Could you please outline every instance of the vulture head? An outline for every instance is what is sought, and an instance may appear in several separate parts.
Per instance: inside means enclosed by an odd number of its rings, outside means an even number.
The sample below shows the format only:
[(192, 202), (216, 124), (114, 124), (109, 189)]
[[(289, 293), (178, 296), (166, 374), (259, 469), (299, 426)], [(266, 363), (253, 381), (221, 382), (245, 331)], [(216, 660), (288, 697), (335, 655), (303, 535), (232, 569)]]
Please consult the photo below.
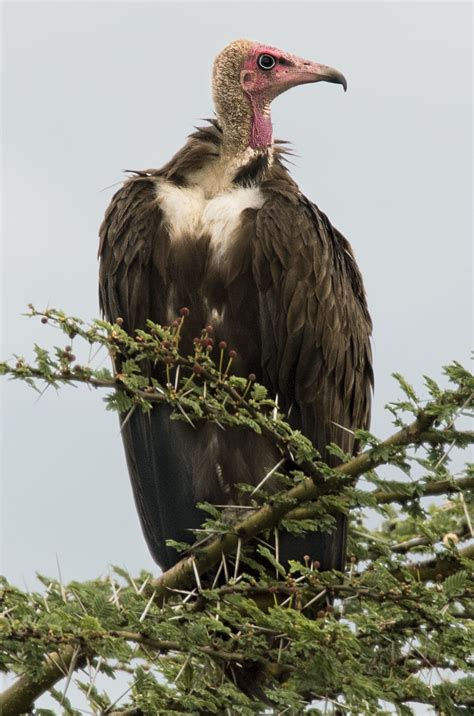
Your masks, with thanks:
[(255, 150), (264, 149), (272, 144), (272, 127), (270, 115), (270, 105), (273, 99), (290, 88), (302, 84), (324, 81), (341, 84), (346, 91), (347, 85), (345, 77), (337, 70), (328, 66), (304, 59), (270, 46), (247, 40), (237, 40), (225, 47), (215, 58), (213, 76), (213, 94), (217, 115), (224, 132), (225, 145), (232, 151), (249, 147)]

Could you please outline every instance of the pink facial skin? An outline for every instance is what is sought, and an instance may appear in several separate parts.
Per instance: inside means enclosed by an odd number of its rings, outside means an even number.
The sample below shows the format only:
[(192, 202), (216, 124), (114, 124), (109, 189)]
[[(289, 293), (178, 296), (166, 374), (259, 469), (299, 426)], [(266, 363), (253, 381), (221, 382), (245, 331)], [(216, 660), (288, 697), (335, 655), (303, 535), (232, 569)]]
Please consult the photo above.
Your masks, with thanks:
[[(272, 126), (270, 114), (270, 103), (277, 96), (288, 89), (301, 84), (323, 81), (341, 83), (346, 90), (347, 84), (345, 78), (341, 73), (330, 67), (306, 60), (273, 47), (256, 43), (251, 49), (242, 67), (240, 77), (241, 85), (250, 102), (252, 110), (252, 120), (249, 141), (249, 146), (255, 149), (270, 146), (272, 142)], [(270, 54), (276, 61), (275, 66), (269, 70), (261, 69), (256, 62), (260, 54)]]
[[(270, 114), (269, 105), (277, 94), (275, 90), (280, 76), (280, 66), (278, 62), (284, 54), (275, 48), (261, 45), (255, 45), (249, 54), (241, 70), (241, 84), (250, 102), (252, 109), (252, 121), (250, 131), (249, 146), (254, 149), (266, 147), (272, 145), (272, 124)], [(263, 53), (269, 53), (277, 59), (277, 63), (274, 69), (267, 71), (262, 71), (257, 64), (257, 57)]]

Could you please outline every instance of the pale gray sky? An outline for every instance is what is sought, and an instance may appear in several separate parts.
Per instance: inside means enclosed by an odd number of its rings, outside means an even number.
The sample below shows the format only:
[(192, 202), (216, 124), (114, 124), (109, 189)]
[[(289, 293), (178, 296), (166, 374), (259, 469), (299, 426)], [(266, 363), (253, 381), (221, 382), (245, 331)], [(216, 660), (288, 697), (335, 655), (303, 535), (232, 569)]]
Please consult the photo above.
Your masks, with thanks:
[[(53, 331), (20, 317), (28, 302), (57, 307), (86, 318), (97, 316), (97, 229), (113, 189), (103, 188), (121, 180), (121, 169), (159, 166), (179, 147), (194, 124), (212, 113), (209, 78), (213, 56), (232, 39), (247, 36), (339, 68), (349, 80), (347, 95), (334, 85), (299, 87), (276, 100), (273, 110), (275, 136), (291, 140), (297, 153), (293, 173), (303, 189), (351, 240), (363, 273), (373, 318), (376, 383), (373, 430), (383, 436), (391, 427), (382, 406), (397, 395), (390, 373), (398, 370), (419, 387), (422, 373), (439, 376), (441, 366), (454, 358), (467, 363), (470, 337), (471, 105), (471, 8), (469, 3), (268, 3), (12, 2), (3, 4), (3, 196), (2, 358), (14, 352), (30, 355), (33, 342), (53, 345), (57, 338)], [(110, 562), (125, 566), (133, 573), (154, 566), (141, 535), (126, 472), (116, 415), (105, 412), (100, 395), (66, 388), (57, 396), (50, 389), (39, 402), (33, 392), (18, 383), (3, 385), (3, 571), (14, 583), (35, 587), (35, 571), (56, 576), (56, 553), (66, 580), (92, 578), (106, 571)]]

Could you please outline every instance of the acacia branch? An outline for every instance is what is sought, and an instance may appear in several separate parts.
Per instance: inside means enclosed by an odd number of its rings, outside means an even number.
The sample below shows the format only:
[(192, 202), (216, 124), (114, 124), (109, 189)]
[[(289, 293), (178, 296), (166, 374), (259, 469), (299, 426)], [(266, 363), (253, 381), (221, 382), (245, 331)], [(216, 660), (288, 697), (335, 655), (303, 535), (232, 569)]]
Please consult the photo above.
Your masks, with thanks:
[[(70, 350), (59, 351), (55, 360), (38, 351), (37, 368), (20, 360), (15, 368), (0, 362), (0, 372), (28, 381), (45, 380), (48, 384), (79, 383), (125, 393), (134, 406), (149, 407), (153, 404), (166, 402), (172, 407), (182, 408), (180, 401), (186, 392), (193, 392), (196, 382), (203, 381), (212, 387), (214, 402), (207, 400), (201, 386), (193, 395), (205, 420), (217, 421), (229, 414), (233, 422), (240, 416), (251, 417), (257, 427), (280, 451), (283, 457), (291, 459), (304, 442), (302, 436), (281, 420), (272, 420), (273, 403), (269, 400), (249, 400), (249, 384), (239, 392), (228, 376), (228, 367), (223, 371), (212, 366), (206, 349), (196, 348), (194, 359), (178, 355), (180, 322), (174, 334), (170, 329), (170, 342), (152, 334), (130, 337), (116, 325), (84, 330), (75, 319), (60, 318), (53, 312), (39, 314), (32, 309), (35, 314), (55, 322), (70, 336), (78, 334), (91, 344), (97, 343), (106, 347), (118, 360), (122, 356), (131, 360), (138, 371), (150, 361), (165, 363), (167, 384), (161, 387), (139, 383), (133, 370), (110, 378), (87, 367), (70, 365), (74, 358)], [(242, 543), (277, 525), (282, 518), (303, 519), (314, 515), (308, 502), (330, 494), (340, 494), (344, 488), (353, 486), (358, 477), (382, 464), (396, 462), (407, 446), (425, 443), (465, 445), (474, 441), (474, 433), (454, 431), (451, 423), (441, 431), (433, 428), (440, 415), (449, 414), (452, 406), (462, 410), (472, 399), (472, 390), (462, 387), (455, 391), (445, 391), (439, 401), (434, 401), (418, 412), (416, 420), (382, 442), (334, 469), (328, 471), (319, 463), (316, 451), (307, 445), (306, 460), (299, 460), (299, 467), (306, 476), (292, 488), (278, 495), (278, 501), (262, 506), (234, 525), (231, 530), (202, 544), (191, 547), (191, 553), (147, 587), (148, 592), (163, 603), (175, 589), (200, 587), (200, 575), (219, 563), (224, 555), (235, 553)], [(15, 716), (29, 710), (35, 700), (73, 669), (79, 668), (94, 651), (86, 641), (78, 636), (73, 644), (66, 644), (57, 652), (46, 657), (40, 673), (36, 678), (25, 673), (0, 696), (0, 710), (6, 716)], [(460, 569), (460, 559), (473, 557), (474, 547), (470, 547), (405, 567), (417, 578), (424, 581), (451, 574)], [(421, 488), (424, 495), (458, 491), (474, 485), (474, 476), (459, 480), (429, 483)], [(172, 651), (180, 644), (158, 640), (152, 643), (148, 638), (133, 632), (117, 632), (115, 637), (133, 641), (163, 651)], [(377, 490), (369, 495), (380, 503), (408, 501), (419, 497), (420, 485), (410, 494)], [(240, 662), (244, 654), (200, 646), (201, 652), (212, 658)], [(348, 585), (329, 586), (328, 591), (355, 594)], [(174, 387), (169, 379), (170, 364), (177, 369)], [(188, 377), (179, 382), (179, 368)], [(360, 596), (373, 598), (370, 589)], [(266, 664), (271, 673), (275, 665)], [(224, 405), (215, 407), (220, 400)]]
[(434, 445), (453, 443), (456, 445), (463, 445), (474, 442), (474, 431), (461, 431), (450, 428), (447, 428), (442, 430), (428, 430), (423, 433), (422, 438), (422, 442)]
[[(441, 541), (442, 537), (438, 536), (434, 538), (424, 535), (417, 535), (417, 536), (399, 543), (391, 544), (390, 548), (393, 553), (405, 554), (414, 548), (420, 546), (432, 546)], [(448, 537), (452, 537), (461, 540), (470, 536), (470, 531), (467, 524), (465, 522), (459, 529), (450, 531)]]
[[(165, 598), (171, 589), (195, 584), (195, 573), (202, 574), (222, 560), (222, 555), (233, 553), (237, 548), (239, 541), (246, 542), (266, 530), (275, 526), (285, 516), (292, 517), (297, 512), (294, 508), (295, 503), (307, 502), (328, 494), (340, 492), (342, 487), (353, 484), (356, 478), (386, 462), (385, 449), (403, 448), (411, 444), (418, 444), (423, 434), (436, 421), (436, 416), (427, 410), (420, 412), (416, 420), (379, 444), (334, 469), (332, 476), (324, 481), (315, 463), (307, 461), (301, 465), (304, 472), (314, 478), (306, 477), (297, 485), (284, 493), (285, 500), (272, 505), (265, 505), (241, 521), (234, 525), (233, 531), (213, 539), (190, 556), (180, 561), (149, 586), (155, 591), (158, 598)], [(460, 403), (465, 399), (464, 391), (458, 391)], [(303, 506), (302, 510), (309, 509)]]
[[(162, 639), (156, 639), (136, 631), (122, 630), (112, 630), (93, 632), (88, 632), (85, 637), (79, 634), (70, 633), (54, 634), (45, 634), (36, 630), (28, 629), (10, 633), (7, 639), (24, 642), (34, 639), (45, 640), (56, 645), (63, 644), (76, 648), (81, 647), (83, 651), (85, 642), (92, 650), (92, 643), (109, 638), (118, 639), (142, 645), (150, 648), (159, 653), (181, 652), (186, 648), (177, 641)], [(243, 652), (215, 649), (209, 646), (203, 645), (196, 647), (198, 651), (213, 658), (228, 662), (246, 662), (246, 657)], [(64, 671), (67, 667), (63, 661)]]
[[(413, 494), (403, 494), (392, 491), (377, 490), (371, 494), (378, 504), (383, 504), (395, 502), (402, 504), (418, 497), (432, 496), (462, 492), (469, 489), (474, 488), (474, 476), (466, 476), (455, 480), (448, 480), (428, 482), (424, 484), (417, 484), (413, 490)], [(410, 486), (406, 483), (400, 483), (405, 489)]]
[[(4, 716), (17, 716), (28, 711), (35, 700), (65, 676), (76, 658), (73, 668), (80, 668), (85, 662), (86, 653), (91, 655), (94, 650), (89, 642), (78, 655), (78, 644), (83, 644), (83, 638), (71, 636), (77, 644), (63, 646), (60, 650), (47, 656), (40, 677), (35, 679), (27, 674), (22, 675), (15, 683), (0, 695), (0, 713)], [(459, 570), (461, 559), (474, 557), (474, 545), (470, 545), (454, 554), (446, 557), (440, 556), (431, 560), (410, 565), (404, 567), (420, 581), (436, 580), (439, 574), (445, 577)], [(395, 602), (411, 600), (410, 595), (388, 592), (382, 595), (368, 588), (346, 585), (332, 585), (328, 587), (322, 583), (315, 583), (311, 586), (315, 591), (326, 588), (334, 593), (355, 595), (381, 601), (386, 598)], [(96, 639), (102, 639), (106, 636), (110, 636), (136, 642), (161, 651), (179, 651), (181, 648), (178, 642), (163, 640), (155, 640), (139, 633), (119, 630), (96, 634)], [(230, 585), (220, 588), (219, 593), (223, 596), (227, 593), (247, 591), (254, 594), (269, 593), (296, 594), (293, 586), (279, 585), (276, 589), (256, 586), (242, 587)], [(199, 650), (209, 657), (231, 663), (246, 663), (245, 654), (238, 652), (231, 652), (204, 646)], [(288, 666), (262, 660), (262, 665), (268, 674), (276, 678), (291, 670)], [(163, 593), (171, 587), (169, 577), (166, 572), (154, 585), (161, 582)], [(95, 635), (91, 634), (87, 637), (93, 639)], [(179, 586), (175, 579), (174, 587)], [(181, 578), (179, 571), (176, 577)], [(16, 638), (13, 633), (10, 638)]]
[(474, 559), (474, 543), (453, 552), (439, 555), (429, 560), (404, 565), (404, 569), (411, 573), (417, 580), (425, 582), (436, 580), (438, 576), (447, 577), (462, 569), (461, 561), (464, 559)]
[[(0, 694), (0, 716), (19, 716), (30, 711), (33, 703), (43, 694), (47, 692), (71, 670), (82, 668), (86, 661), (86, 653), (91, 655), (94, 650), (92, 643), (96, 640), (101, 640), (107, 637), (121, 639), (145, 646), (162, 653), (183, 651), (183, 646), (177, 641), (154, 639), (138, 632), (119, 630), (113, 630), (105, 632), (91, 633), (87, 634), (87, 648), (84, 647), (84, 638), (77, 635), (63, 635), (56, 638), (50, 635), (48, 640), (61, 643), (69, 642), (59, 650), (46, 656), (40, 675), (36, 679), (27, 674), (20, 676), (10, 687)], [(222, 650), (203, 645), (196, 650), (214, 660), (225, 663), (244, 665), (248, 660), (244, 652)], [(293, 670), (291, 666), (270, 662), (263, 658), (256, 661), (267, 674), (273, 678), (278, 678)], [(8, 638), (20, 641), (32, 638), (34, 634), (30, 629), (25, 631), (10, 634)], [(37, 638), (44, 638), (43, 634), (37, 634)]]
[(85, 663), (85, 652), (79, 652), (77, 645), (68, 645), (63, 647), (58, 651), (51, 653), (46, 656), (40, 673), (36, 678), (27, 673), (23, 674), (8, 688), (0, 694), (0, 715), (5, 716), (17, 716), (30, 712), (32, 704), (41, 696), (67, 675), (70, 669), (81, 668)]
[[(409, 483), (405, 482), (400, 482), (400, 491), (375, 490), (367, 493), (369, 498), (378, 504), (399, 503), (405, 503), (411, 500), (423, 497), (462, 492), (469, 489), (474, 488), (474, 476), (466, 476), (455, 480), (448, 480), (428, 482), (423, 484), (417, 483), (413, 487), (413, 491), (407, 492), (411, 487)], [(320, 509), (317, 503), (313, 505), (309, 504), (291, 509), (286, 515), (286, 519), (290, 520), (304, 520), (313, 518), (319, 514)]]
[[(419, 703), (425, 705), (431, 705), (435, 707), (441, 706), (439, 700), (433, 697), (424, 696), (421, 698), (415, 693), (410, 693), (409, 691), (393, 702), (398, 705), (412, 703)], [(474, 706), (474, 697), (467, 695), (463, 697), (457, 697), (455, 705), (459, 707), (468, 706)], [(456, 687), (456, 683), (452, 683), (453, 691)], [(447, 683), (444, 681), (444, 687), (446, 691)], [(467, 714), (469, 712), (460, 712)], [(444, 713), (442, 710), (440, 713)]]

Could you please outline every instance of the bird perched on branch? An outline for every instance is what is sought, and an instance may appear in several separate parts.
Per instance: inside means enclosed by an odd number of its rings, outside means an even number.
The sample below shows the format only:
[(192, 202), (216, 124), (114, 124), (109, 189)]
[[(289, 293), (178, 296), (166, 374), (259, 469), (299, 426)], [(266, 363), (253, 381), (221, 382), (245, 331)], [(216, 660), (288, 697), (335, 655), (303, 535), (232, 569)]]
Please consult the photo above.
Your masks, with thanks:
[[(183, 327), (183, 350), (192, 352), (192, 340), (205, 325), (212, 324), (216, 344), (223, 340), (238, 353), (233, 366), (242, 377), (252, 373), (267, 387), (294, 428), (303, 431), (331, 466), (338, 462), (325, 448), (332, 441), (351, 454), (355, 448), (352, 431), (369, 424), (372, 378), (370, 342), (371, 325), (361, 276), (349, 243), (318, 208), (302, 194), (284, 164), (285, 144), (274, 140), (270, 110), (272, 99), (296, 85), (326, 81), (346, 86), (346, 80), (339, 71), (257, 42), (238, 40), (225, 47), (214, 61), (213, 88), (216, 118), (190, 136), (189, 140), (162, 169), (135, 172), (113, 197), (100, 230), (100, 303), (105, 316), (112, 321), (120, 315), (128, 332), (145, 327), (147, 319), (168, 325), (185, 305), (191, 311)], [(251, 430), (233, 429), (223, 431), (211, 422), (195, 427), (169, 419), (170, 408), (159, 404), (147, 415), (135, 410), (123, 426), (122, 434), (133, 490), (145, 537), (154, 559), (164, 570), (177, 562), (178, 554), (164, 543), (168, 539), (191, 542), (191, 530), (203, 522), (203, 513), (194, 506), (200, 501), (232, 505), (242, 499), (235, 485), (245, 482), (257, 485), (280, 459), (275, 448)], [(338, 513), (333, 532), (310, 533), (302, 538), (281, 534), (279, 560), (303, 559), (305, 555), (320, 562), (321, 569), (343, 569), (345, 557), (346, 517)]]

